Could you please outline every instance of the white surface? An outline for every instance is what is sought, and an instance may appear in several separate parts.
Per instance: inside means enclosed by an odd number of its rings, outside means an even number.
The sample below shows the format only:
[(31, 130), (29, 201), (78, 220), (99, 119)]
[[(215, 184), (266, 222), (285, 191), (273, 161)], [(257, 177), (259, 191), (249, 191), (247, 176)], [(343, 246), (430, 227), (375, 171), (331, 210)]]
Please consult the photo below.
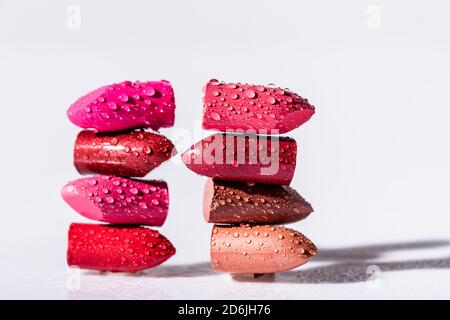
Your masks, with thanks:
[[(450, 175), (449, 128), (450, 38), (449, 1), (373, 1), (181, 1), (14, 1), (0, 0), (0, 115), (1, 167), (0, 298), (238, 298), (450, 298), (450, 205), (448, 198)], [(174, 159), (147, 177), (167, 179), (171, 194), (171, 207), (168, 221), (161, 230), (176, 246), (177, 254), (167, 264), (138, 276), (82, 272), (78, 291), (68, 290), (66, 284), (74, 278), (67, 272), (65, 257), (67, 229), (70, 222), (86, 221), (71, 210), (60, 198), (59, 189), (68, 181), (78, 177), (72, 165), (72, 148), (78, 129), (67, 120), (65, 112), (70, 103), (88, 90), (114, 81), (168, 79), (175, 85), (177, 106), (176, 127), (196, 133), (191, 142), (200, 140), (201, 86), (212, 77), (228, 81), (279, 84), (298, 92), (317, 106), (317, 113), (310, 122), (289, 135), (298, 140), (300, 162), (292, 185), (314, 205), (315, 213), (305, 221), (291, 225), (311, 238), (321, 250), (320, 256), (304, 267), (278, 276), (274, 282), (238, 282), (223, 274), (213, 274), (208, 266), (210, 226), (202, 221), (201, 198), (204, 178), (195, 175)], [(73, 3), (81, 8), (81, 30), (68, 30), (66, 8)], [(378, 265), (381, 271), (380, 282), (367, 282), (369, 265)], [(380, 29), (367, 16), (375, 11), (370, 5), (381, 13)], [(173, 129), (161, 131), (172, 138)]]

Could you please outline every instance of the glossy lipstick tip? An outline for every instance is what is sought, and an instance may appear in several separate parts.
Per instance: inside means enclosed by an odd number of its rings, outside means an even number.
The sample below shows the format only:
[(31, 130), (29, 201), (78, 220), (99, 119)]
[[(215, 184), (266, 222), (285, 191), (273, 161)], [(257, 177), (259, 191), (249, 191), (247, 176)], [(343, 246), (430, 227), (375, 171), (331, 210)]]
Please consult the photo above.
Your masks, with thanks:
[(138, 131), (111, 133), (100, 133), (90, 130), (83, 130), (78, 134), (74, 148), (74, 164), (77, 170), (81, 174), (87, 174), (94, 173), (127, 177), (143, 177), (176, 154), (176, 151), (171, 141), (162, 135), (150, 132)]
[(315, 112), (315, 107), (310, 104), (308, 100), (289, 90), (277, 87), (256, 85), (241, 83), (226, 83), (213, 79), (208, 82), (205, 87), (204, 94), (203, 120), (202, 125), (203, 129), (215, 130), (223, 132), (229, 130), (246, 130), (250, 129), (262, 134), (280, 134), (288, 132), (298, 127), (310, 119)]
[(222, 272), (252, 274), (262, 274), (280, 272), (286, 271), (302, 265), (309, 261), (309, 259), (317, 254), (317, 248), (309, 239), (299, 232), (294, 230), (279, 226), (266, 225), (252, 226), (248, 225), (230, 226), (214, 225), (211, 237), (211, 260), (214, 271)]
[(207, 222), (232, 224), (241, 223), (264, 224), (279, 224), (292, 223), (306, 218), (314, 211), (309, 203), (292, 188), (288, 186), (265, 184), (251, 184), (212, 179), (208, 179), (205, 185), (203, 204), (203, 213), (204, 217)]
[(68, 237), (67, 262), (69, 266), (76, 266), (83, 269), (110, 271), (135, 272), (154, 267), (162, 263), (174, 255), (176, 251), (171, 242), (157, 231), (148, 228), (115, 226), (76, 223), (72, 223), (69, 228)]
[(86, 218), (107, 223), (158, 226), (162, 226), (168, 214), (169, 200), (169, 196), (167, 184), (162, 181), (146, 181), (134, 180), (112, 176), (94, 176), (75, 180), (70, 182), (62, 188), (61, 195), (64, 200), (76, 211)]
[(285, 137), (260, 136), (241, 134), (219, 133), (205, 138), (196, 143), (183, 153), (182, 158), (185, 165), (191, 170), (197, 174), (217, 179), (242, 182), (249, 182), (265, 184), (274, 184), (289, 185), (293, 177), (296, 165), (297, 145), (295, 139)]
[(169, 81), (165, 80), (159, 81), (136, 82), (126, 81), (107, 85), (91, 91), (78, 99), (71, 105), (67, 111), (67, 115), (70, 121), (81, 128), (90, 129), (94, 129), (100, 132), (110, 132), (138, 128), (150, 128), (157, 130), (162, 127), (170, 127), (174, 125), (175, 109), (175, 101), (173, 89)]

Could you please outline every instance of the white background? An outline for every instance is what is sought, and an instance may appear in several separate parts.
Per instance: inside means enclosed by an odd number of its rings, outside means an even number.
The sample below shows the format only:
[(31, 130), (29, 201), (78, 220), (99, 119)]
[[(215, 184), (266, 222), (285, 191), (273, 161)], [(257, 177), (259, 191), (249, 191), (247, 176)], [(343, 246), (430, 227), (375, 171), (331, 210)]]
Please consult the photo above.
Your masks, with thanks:
[[(257, 298), (450, 298), (450, 269), (449, 134), (450, 36), (450, 1), (265, 1), (211, 1), (34, 1), (0, 0), (0, 215), (0, 298), (232, 298), (236, 299)], [(271, 82), (298, 92), (316, 106), (318, 112), (307, 124), (288, 134), (297, 139), (299, 146), (298, 166), (292, 185), (315, 207), (315, 213), (304, 221), (291, 225), (311, 238), (322, 252), (306, 266), (277, 276), (273, 282), (237, 282), (225, 274), (214, 274), (209, 265), (209, 235), (211, 227), (203, 221), (201, 210), (204, 177), (196, 176), (175, 159), (150, 174), (147, 178), (163, 178), (169, 183), (171, 198), (169, 218), (161, 230), (176, 246), (177, 254), (165, 264), (141, 275), (81, 273), (80, 288), (66, 287), (74, 275), (68, 274), (65, 259), (67, 230), (70, 222), (87, 221), (71, 210), (59, 197), (59, 190), (68, 181), (79, 177), (72, 165), (72, 147), (78, 130), (65, 116), (66, 109), (80, 95), (104, 84), (126, 80), (170, 79), (176, 92), (176, 128), (196, 133), (191, 142), (199, 139), (201, 112), (201, 88), (209, 78), (264, 84)], [(81, 29), (72, 29), (67, 11), (71, 4), (81, 8)], [(380, 267), (379, 280), (367, 282), (369, 265)], [(160, 131), (171, 138), (174, 128)]]

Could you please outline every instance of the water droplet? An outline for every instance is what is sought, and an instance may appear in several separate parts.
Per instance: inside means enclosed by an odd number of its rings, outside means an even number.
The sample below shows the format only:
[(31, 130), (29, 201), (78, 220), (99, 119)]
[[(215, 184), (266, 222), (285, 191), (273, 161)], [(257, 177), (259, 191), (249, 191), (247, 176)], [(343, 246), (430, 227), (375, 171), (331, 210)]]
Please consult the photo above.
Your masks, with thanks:
[(152, 201), (151, 201), (153, 205), (156, 205), (154, 206), (159, 205), (159, 201), (156, 199), (152, 199)]
[(142, 209), (147, 209), (147, 207), (146, 203), (142, 202), (140, 202), (139, 205)]
[(284, 239), (284, 236), (280, 234), (279, 236), (278, 234), (278, 239), (281, 239), (279, 240)]
[(105, 188), (101, 190), (103, 191), (102, 192), (106, 194), (109, 194), (110, 192), (111, 191)]
[(110, 141), (111, 145), (117, 145), (118, 143), (118, 139), (116, 138), (111, 139), (111, 143)]
[(84, 110), (88, 113), (92, 112), (92, 109), (89, 107), (85, 107)]
[(107, 203), (114, 203), (114, 198), (110, 196), (106, 197), (105, 199)]
[(273, 97), (268, 97), (267, 100), (268, 103), (271, 104), (275, 104), (276, 103), (276, 99)]
[(212, 92), (213, 96), (215, 96), (216, 97), (220, 95), (220, 92), (216, 90)]
[(220, 115), (218, 113), (214, 112), (213, 111), (210, 115), (213, 120), (218, 121), (221, 119)]
[(93, 186), (98, 184), (98, 181), (94, 179), (93, 179), (89, 181), (89, 184)]
[(247, 239), (246, 242), (248, 244), (250, 244), (252, 242), (251, 239)]
[(230, 95), (231, 99), (235, 100), (239, 98), (239, 95), (236, 93), (234, 93)]
[(151, 147), (146, 146), (143, 148), (143, 150), (144, 154), (149, 155), (154, 151), (150, 148)]
[(263, 233), (264, 238), (265, 237), (268, 237), (270, 235), (267, 233)]
[(150, 86), (146, 88), (142, 91), (143, 96), (144, 95), (147, 96), (152, 97), (154, 96), (156, 92), (154, 88)]
[(248, 98), (252, 99), (256, 97), (256, 93), (252, 90), (248, 90), (245, 92), (245, 96)]
[(108, 105), (110, 109), (115, 110), (117, 109), (117, 104), (113, 102), (109, 102)]
[(130, 192), (135, 195), (138, 194), (138, 189), (134, 188), (132, 188), (131, 187)]
[(127, 102), (129, 99), (129, 97), (128, 96), (124, 94), (120, 94), (118, 97), (119, 100), (123, 102)]
[(239, 237), (239, 234), (236, 232), (234, 232), (233, 235), (236, 239), (237, 238)]

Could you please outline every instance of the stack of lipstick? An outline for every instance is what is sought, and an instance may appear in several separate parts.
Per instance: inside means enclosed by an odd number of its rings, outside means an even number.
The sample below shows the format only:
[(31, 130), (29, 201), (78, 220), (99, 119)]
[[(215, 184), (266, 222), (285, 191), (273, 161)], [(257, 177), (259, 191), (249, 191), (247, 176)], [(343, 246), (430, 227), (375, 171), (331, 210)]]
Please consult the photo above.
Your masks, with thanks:
[(64, 186), (61, 192), (63, 199), (76, 211), (83, 216), (107, 224), (90, 224), (72, 223), (69, 229), (67, 259), (69, 265), (87, 269), (135, 272), (158, 265), (170, 258), (175, 252), (173, 245), (157, 231), (142, 226), (162, 226), (168, 213), (169, 197), (167, 184), (162, 181), (149, 181), (130, 179), (130, 177), (143, 177), (175, 153), (174, 145), (164, 136), (143, 130), (149, 128), (156, 130), (160, 128), (173, 126), (175, 109), (174, 92), (169, 82), (165, 80), (152, 82), (126, 82), (103, 86), (84, 95), (71, 105), (67, 112), (69, 119), (76, 125), (85, 129), (78, 134), (74, 149), (74, 165), (80, 174), (95, 174), (92, 176), (75, 180)]
[(297, 151), (296, 140), (276, 135), (288, 132), (306, 122), (315, 112), (314, 107), (296, 93), (272, 86), (260, 86), (237, 83), (224, 83), (211, 79), (204, 88), (203, 128), (223, 132), (210, 136), (195, 144), (182, 155), (183, 162), (194, 172), (211, 178), (206, 183), (203, 202), (205, 220), (214, 224), (211, 236), (211, 260), (214, 270), (236, 274), (262, 275), (289, 270), (305, 263), (318, 252), (315, 245), (301, 233), (278, 225), (299, 221), (307, 217), (314, 209), (290, 185), (295, 170)]

